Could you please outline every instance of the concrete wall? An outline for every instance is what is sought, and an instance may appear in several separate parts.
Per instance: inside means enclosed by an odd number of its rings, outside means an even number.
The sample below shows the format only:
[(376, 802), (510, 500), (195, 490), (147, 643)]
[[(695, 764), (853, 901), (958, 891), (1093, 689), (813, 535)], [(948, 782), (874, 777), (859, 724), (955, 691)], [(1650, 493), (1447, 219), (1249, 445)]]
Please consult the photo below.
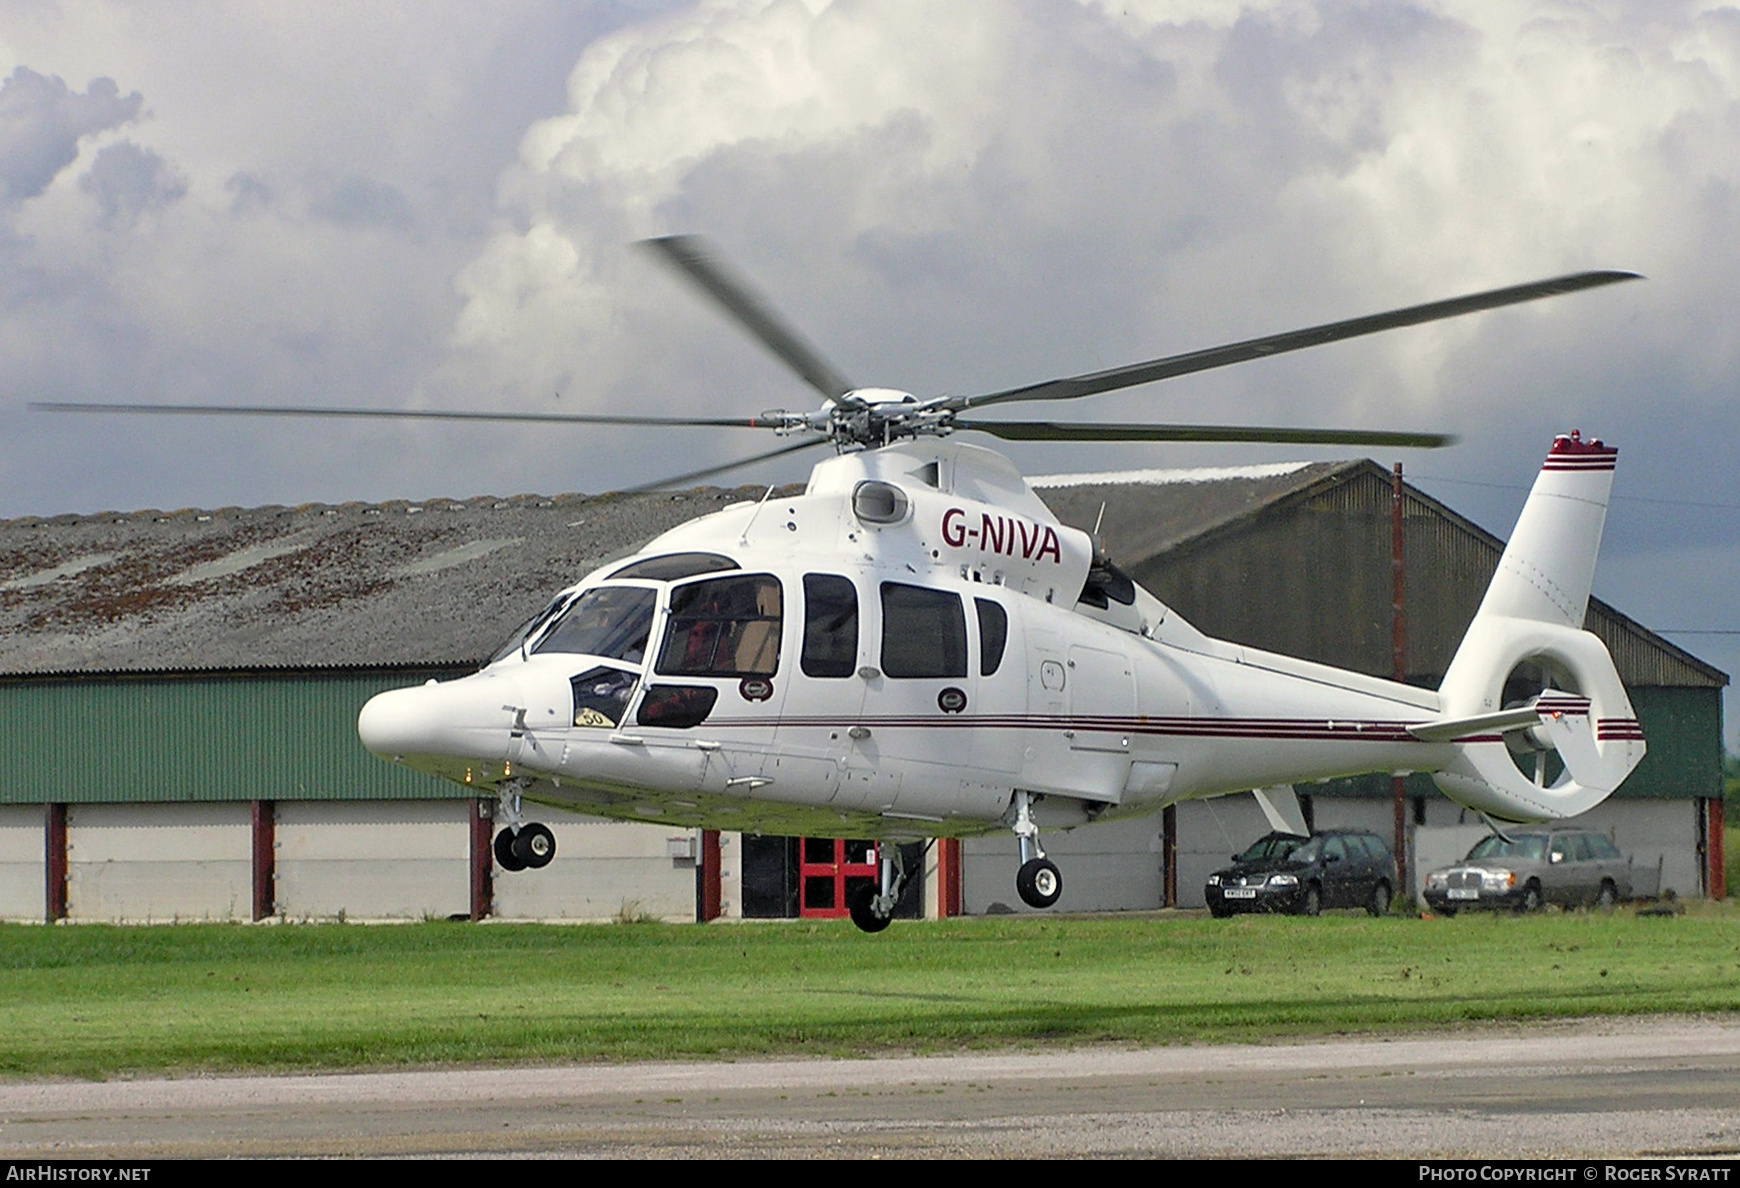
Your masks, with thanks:
[[(75, 804), (67, 809), (68, 865), (68, 918), (75, 920), (127, 920), (145, 922), (185, 920), (247, 920), (251, 914), (251, 851), (250, 810), (247, 803)], [(42, 860), (41, 809), (36, 814), (38, 825), (38, 870)], [(35, 918), (42, 918), (41, 874)]]
[(697, 830), (601, 821), (540, 806), (528, 806), (527, 818), (547, 824), (557, 839), (556, 857), (545, 869), (514, 872), (494, 871), (495, 915), (503, 919), (588, 920), (650, 917), (678, 922), (696, 919), (696, 867), (700, 844)]
[[(1155, 909), (1161, 905), (1163, 891), (1160, 814), (1148, 816), (1087, 826), (1068, 831), (1046, 831), (1041, 837), (1047, 856), (1058, 866), (1063, 879), (1063, 892), (1052, 912)], [(962, 895), (964, 911), (969, 915), (1031, 911), (1017, 895), (1014, 882), (1019, 865), (1018, 845), (1012, 833), (965, 839), (962, 845)]]
[(346, 918), (363, 920), (414, 919), (469, 914), (469, 801), (296, 801), (278, 803), (276, 817), (276, 913), (290, 919)]
[(29, 806), (0, 806), (0, 919), (40, 921), (45, 918), (45, 806)]

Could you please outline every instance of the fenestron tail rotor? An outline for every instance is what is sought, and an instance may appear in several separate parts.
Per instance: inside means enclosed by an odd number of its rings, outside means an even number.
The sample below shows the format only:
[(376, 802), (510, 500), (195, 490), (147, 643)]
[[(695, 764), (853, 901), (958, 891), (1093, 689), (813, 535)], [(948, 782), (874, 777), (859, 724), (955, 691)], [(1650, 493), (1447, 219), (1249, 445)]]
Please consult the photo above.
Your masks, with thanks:
[(906, 392), (854, 385), (703, 238), (685, 234), (643, 241), (644, 247), (675, 270), (828, 402), (810, 414), (775, 411), (749, 417), (677, 417), (555, 412), (59, 402), (33, 403), (32, 409), (57, 412), (367, 418), (685, 428), (771, 429), (804, 438), (767, 452), (673, 476), (632, 489), (643, 490), (691, 482), (830, 442), (839, 450), (875, 447), (910, 438), (973, 430), (1011, 441), (1131, 442), (1210, 442), (1436, 448), (1454, 443), (1453, 435), (1425, 432), (1214, 425), (985, 420), (959, 414), (998, 403), (1076, 399), (1356, 337), (1641, 278), (1626, 271), (1589, 271), (1437, 301), (1174, 355), (1121, 367), (976, 395), (919, 399)]

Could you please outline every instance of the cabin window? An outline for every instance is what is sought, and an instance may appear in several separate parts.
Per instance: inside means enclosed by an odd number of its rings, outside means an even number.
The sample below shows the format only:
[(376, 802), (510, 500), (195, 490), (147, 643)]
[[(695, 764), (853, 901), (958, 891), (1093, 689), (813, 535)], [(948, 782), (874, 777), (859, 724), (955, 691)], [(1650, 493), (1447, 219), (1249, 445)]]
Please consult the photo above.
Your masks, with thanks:
[(986, 599), (975, 598), (980, 636), (980, 672), (982, 676), (990, 676), (998, 671), (1006, 647), (1008, 628), (1007, 612), (1000, 604)]
[(716, 704), (719, 689), (711, 686), (664, 686), (654, 685), (647, 689), (637, 712), (637, 721), (640, 725), (681, 729), (693, 728), (705, 720)]
[(777, 669), (782, 618), (782, 591), (779, 581), (770, 575), (750, 575), (700, 581), (672, 590), (669, 624), (656, 669), (662, 674), (727, 677), (773, 674)]
[(856, 672), (858, 643), (858, 601), (856, 588), (849, 579), (837, 575), (809, 574), (803, 578), (805, 601), (805, 622), (800, 667), (807, 676), (822, 678), (851, 677)]
[(560, 619), (531, 650), (536, 653), (577, 653), (641, 663), (646, 653), (655, 604), (654, 591), (646, 588), (605, 586), (582, 592), (568, 607)]
[(892, 678), (964, 678), (967, 674), (967, 638), (965, 618), (960, 598), (951, 593), (894, 583), (881, 584), (883, 627), (881, 661), (884, 674)]

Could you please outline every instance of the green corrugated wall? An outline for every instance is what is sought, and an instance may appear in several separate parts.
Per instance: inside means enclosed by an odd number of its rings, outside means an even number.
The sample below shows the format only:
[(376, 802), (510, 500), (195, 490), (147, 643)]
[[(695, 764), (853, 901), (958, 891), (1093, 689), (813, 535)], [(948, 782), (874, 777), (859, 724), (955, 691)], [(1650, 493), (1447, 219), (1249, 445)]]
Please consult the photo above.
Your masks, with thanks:
[(380, 761), (362, 748), (355, 731), (357, 713), (371, 695), (385, 689), (419, 683), (427, 674), (401, 675), (92, 680), (0, 684), (0, 804), (331, 799), (422, 799), (467, 796), (463, 788)]
[[(331, 799), (421, 799), (468, 796), (467, 789), (386, 763), (365, 752), (354, 731), (357, 712), (374, 692), (419, 683), (427, 674), (36, 682), (0, 685), (0, 804)], [(1650, 748), (1644, 760), (1617, 793), (1620, 797), (1676, 798), (1722, 795), (1721, 704), (1719, 688), (1644, 688), (1629, 690)], [(1388, 777), (1368, 777), (1309, 789), (1331, 795), (1389, 795)], [(1425, 776), (1410, 781), (1410, 794), (1433, 793)]]

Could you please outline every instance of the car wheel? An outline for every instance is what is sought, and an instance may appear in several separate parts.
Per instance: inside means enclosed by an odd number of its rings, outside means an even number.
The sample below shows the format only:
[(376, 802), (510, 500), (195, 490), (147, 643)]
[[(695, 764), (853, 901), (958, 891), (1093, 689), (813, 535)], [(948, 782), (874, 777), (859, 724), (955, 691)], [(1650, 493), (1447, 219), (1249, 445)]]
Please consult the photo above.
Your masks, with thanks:
[(1604, 880), (1597, 893), (1596, 906), (1602, 910), (1610, 910), (1617, 904), (1618, 898), (1616, 887), (1612, 882)]
[(1230, 917), (1233, 913), (1232, 909), (1224, 905), (1210, 904), (1209, 908), (1212, 918), (1222, 919)]
[(1322, 908), (1322, 895), (1320, 887), (1315, 884), (1311, 884), (1306, 887), (1299, 909), (1299, 914), (1311, 917), (1320, 916)]
[(1389, 885), (1380, 880), (1374, 887), (1367, 905), (1367, 912), (1374, 917), (1381, 917), (1388, 912), (1391, 901), (1391, 891)]
[(1518, 913), (1531, 913), (1540, 910), (1544, 903), (1540, 886), (1536, 883), (1531, 881), (1525, 888), (1522, 898), (1517, 908)]
[(1457, 908), (1448, 905), (1435, 909), (1436, 914), (1447, 918), (1454, 917), (1457, 913)]

